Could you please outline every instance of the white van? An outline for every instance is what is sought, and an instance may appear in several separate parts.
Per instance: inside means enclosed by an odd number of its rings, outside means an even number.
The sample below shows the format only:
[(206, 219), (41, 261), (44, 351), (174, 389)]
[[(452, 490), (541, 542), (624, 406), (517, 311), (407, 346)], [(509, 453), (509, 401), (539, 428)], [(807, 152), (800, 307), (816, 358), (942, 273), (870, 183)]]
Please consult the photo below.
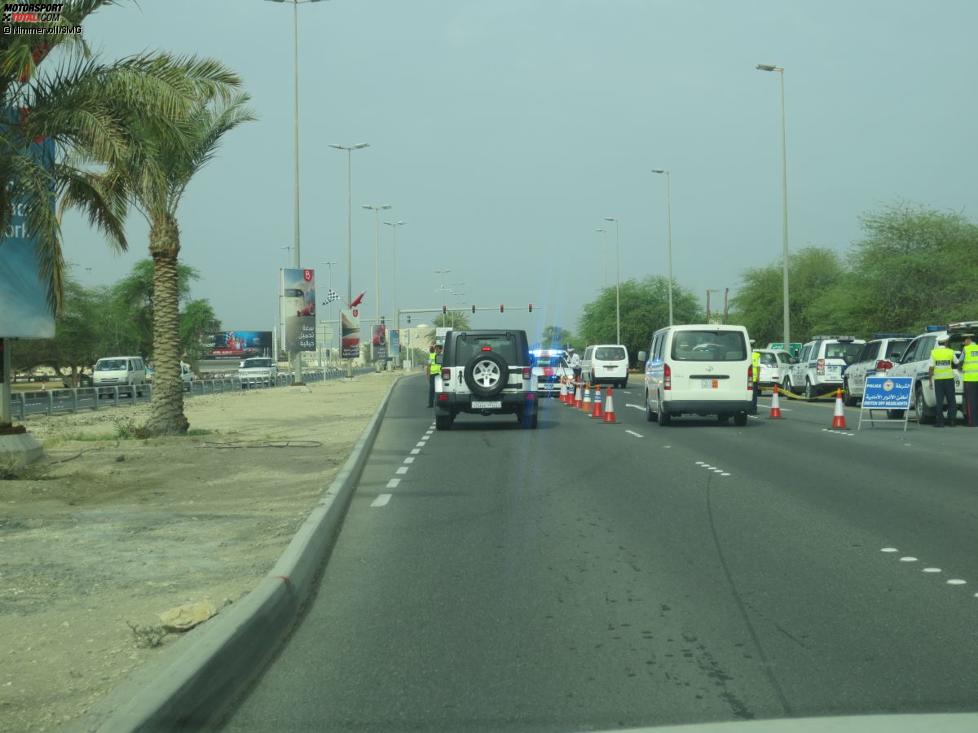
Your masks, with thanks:
[(119, 387), (121, 392), (141, 396), (143, 391), (142, 387), (146, 384), (146, 367), (141, 357), (135, 356), (119, 356), (115, 357), (105, 357), (98, 360), (93, 368), (93, 387)]
[(742, 326), (701, 324), (672, 326), (661, 329), (654, 334), (648, 355), (640, 353), (639, 360), (647, 359), (645, 367), (645, 395), (646, 417), (648, 421), (658, 420), (660, 425), (669, 425), (672, 418), (683, 414), (716, 415), (722, 424), (732, 417), (736, 425), (745, 426), (752, 406), (752, 362), (747, 330)]
[(584, 381), (593, 385), (604, 383), (609, 383), (617, 387), (627, 387), (628, 377), (628, 354), (625, 346), (614, 344), (592, 345), (586, 348), (582, 361), (582, 374)]

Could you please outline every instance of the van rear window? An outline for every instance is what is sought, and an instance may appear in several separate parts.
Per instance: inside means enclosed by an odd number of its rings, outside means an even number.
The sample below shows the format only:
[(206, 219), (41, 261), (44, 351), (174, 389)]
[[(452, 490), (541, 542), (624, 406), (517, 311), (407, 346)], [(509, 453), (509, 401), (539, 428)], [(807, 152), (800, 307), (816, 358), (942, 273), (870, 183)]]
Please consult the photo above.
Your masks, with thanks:
[(592, 359), (604, 361), (620, 361), (626, 359), (625, 349), (620, 346), (607, 346), (597, 348)]
[(684, 330), (674, 332), (671, 359), (679, 361), (744, 361), (748, 359), (746, 339), (741, 331), (712, 330)]

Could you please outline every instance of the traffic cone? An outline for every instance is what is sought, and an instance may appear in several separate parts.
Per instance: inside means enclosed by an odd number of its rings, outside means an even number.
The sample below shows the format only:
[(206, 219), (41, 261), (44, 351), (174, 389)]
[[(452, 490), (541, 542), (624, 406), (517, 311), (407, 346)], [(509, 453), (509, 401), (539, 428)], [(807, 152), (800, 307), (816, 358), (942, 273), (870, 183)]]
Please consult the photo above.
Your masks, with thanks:
[(566, 384), (562, 376), (560, 383), (559, 394), (559, 399), (561, 403), (566, 403)]
[(839, 429), (843, 430), (847, 429), (846, 425), (842, 395), (842, 391), (840, 388), (837, 392), (834, 412), (832, 424), (832, 429)]
[(613, 424), (617, 423), (613, 402), (613, 391), (610, 386), (607, 391), (607, 395), (604, 409), (603, 422), (606, 424)]
[(586, 414), (590, 412), (592, 404), (592, 398), (590, 388), (590, 384), (586, 384), (585, 387), (581, 407), (582, 411)]
[(603, 408), (600, 390), (600, 386), (596, 386), (591, 417), (601, 419), (603, 416)]
[(769, 419), (778, 419), (782, 418), (779, 400), (779, 386), (774, 383), (769, 416)]
[(579, 381), (576, 386), (575, 396), (573, 406), (579, 409), (581, 408), (583, 398), (582, 391), (582, 385)]

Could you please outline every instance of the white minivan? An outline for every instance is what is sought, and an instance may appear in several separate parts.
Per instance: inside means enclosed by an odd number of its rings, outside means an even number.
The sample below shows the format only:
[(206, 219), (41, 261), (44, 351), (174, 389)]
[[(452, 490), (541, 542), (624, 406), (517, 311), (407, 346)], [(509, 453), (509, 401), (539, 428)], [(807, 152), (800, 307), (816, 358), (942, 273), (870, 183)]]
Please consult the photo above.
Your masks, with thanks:
[(715, 415), (722, 424), (732, 417), (737, 426), (745, 426), (752, 406), (752, 363), (747, 330), (744, 326), (730, 325), (697, 324), (672, 326), (661, 329), (654, 334), (648, 354), (640, 353), (639, 358), (645, 360), (645, 397), (646, 417), (648, 421), (658, 420), (660, 425), (669, 425), (672, 418), (683, 414)]
[(146, 367), (141, 357), (135, 356), (102, 357), (96, 363), (93, 369), (93, 387), (120, 387), (119, 391), (141, 396), (146, 382)]
[(627, 387), (628, 377), (628, 353), (625, 346), (614, 344), (592, 345), (586, 348), (582, 361), (582, 375), (585, 382), (594, 385), (602, 383), (608, 383), (621, 388)]

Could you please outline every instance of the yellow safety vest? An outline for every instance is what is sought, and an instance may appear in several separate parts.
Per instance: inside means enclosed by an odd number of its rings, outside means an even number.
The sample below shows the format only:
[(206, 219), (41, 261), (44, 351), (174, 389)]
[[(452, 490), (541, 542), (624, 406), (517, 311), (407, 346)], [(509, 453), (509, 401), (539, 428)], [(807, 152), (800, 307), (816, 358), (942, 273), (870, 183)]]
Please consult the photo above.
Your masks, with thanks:
[(436, 375), (440, 373), (440, 367), (437, 362), (437, 355), (433, 352), (429, 352), (429, 375)]
[(961, 372), (963, 381), (970, 382), (978, 382), (978, 344), (963, 345), (962, 352)]
[(752, 355), (752, 378), (754, 382), (759, 381), (759, 374), (761, 359), (760, 353), (755, 351)]
[(931, 359), (933, 363), (933, 378), (936, 380), (942, 380), (953, 379), (953, 370), (954, 352), (950, 348), (937, 346), (939, 347), (934, 348), (931, 355)]

